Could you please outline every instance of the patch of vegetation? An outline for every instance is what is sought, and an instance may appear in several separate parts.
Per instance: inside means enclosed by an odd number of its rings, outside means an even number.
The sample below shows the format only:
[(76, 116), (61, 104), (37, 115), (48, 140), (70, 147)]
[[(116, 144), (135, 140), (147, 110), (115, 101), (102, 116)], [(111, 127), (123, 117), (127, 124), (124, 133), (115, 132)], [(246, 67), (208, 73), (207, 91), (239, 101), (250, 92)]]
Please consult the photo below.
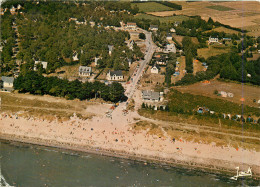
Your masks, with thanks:
[(158, 3), (159, 3), (166, 6), (170, 7), (177, 10), (182, 10), (182, 6), (177, 4), (173, 2), (163, 1), (158, 1)]
[(24, 74), (20, 74), (18, 78), (14, 82), (14, 88), (20, 92), (24, 93), (28, 92), (32, 94), (44, 95), (45, 94), (61, 97), (65, 97), (67, 99), (73, 99), (77, 98), (81, 100), (89, 99), (99, 97), (107, 101), (118, 102), (116, 101), (122, 100), (126, 97), (124, 94), (124, 90), (123, 86), (119, 83), (113, 82), (111, 86), (108, 86), (103, 83), (99, 82), (89, 83), (90, 82), (83, 83), (78, 80), (72, 81), (71, 82), (65, 79), (60, 79), (56, 77), (45, 77), (34, 72), (35, 71), (30, 71)]
[(163, 5), (165, 4), (161, 4), (158, 2), (141, 2), (139, 3), (131, 3), (132, 9), (135, 5), (136, 6), (139, 8), (139, 12), (153, 12), (168, 11), (175, 10), (171, 7)]
[(211, 5), (213, 6), (209, 6), (205, 7), (208, 8), (220, 11), (225, 11), (236, 10), (232, 8), (219, 5)]
[(181, 15), (171, 16), (163, 17), (151, 15), (145, 14), (139, 14), (135, 16), (135, 18), (140, 19), (158, 20), (159, 21), (162, 23), (173, 23), (177, 21), (182, 22), (180, 21), (187, 20), (190, 18), (187, 16)]

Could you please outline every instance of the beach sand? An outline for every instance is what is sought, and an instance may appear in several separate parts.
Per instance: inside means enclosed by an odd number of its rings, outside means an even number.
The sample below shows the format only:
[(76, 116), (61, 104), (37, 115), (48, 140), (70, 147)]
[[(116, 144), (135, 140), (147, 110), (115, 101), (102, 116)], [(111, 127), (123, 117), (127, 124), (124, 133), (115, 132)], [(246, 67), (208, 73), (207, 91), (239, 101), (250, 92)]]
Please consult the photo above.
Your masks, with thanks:
[(104, 116), (96, 116), (91, 119), (85, 120), (79, 119), (76, 115), (72, 117), (68, 121), (60, 122), (58, 120), (50, 121), (37, 119), (32, 117), (28, 118), (20, 117), (3, 113), (0, 116), (0, 135), (1, 139), (5, 139), (44, 145), (64, 148), (82, 151), (93, 152), (98, 152), (106, 155), (145, 160), (151, 160), (171, 164), (177, 164), (200, 168), (206, 168), (212, 171), (223, 171), (235, 173), (235, 167), (239, 166), (243, 170), (247, 170), (248, 166), (252, 167), (253, 174), (256, 178), (260, 176), (260, 153), (252, 150), (246, 150), (241, 148), (237, 149), (230, 147), (219, 147), (214, 144), (207, 144), (190, 142), (180, 139), (173, 140), (164, 131), (164, 137), (161, 138), (155, 135), (148, 134), (147, 130), (139, 131), (132, 130), (132, 124), (134, 124), (136, 118), (141, 117), (135, 112), (130, 112), (127, 116), (119, 115), (121, 110), (116, 108), (117, 112), (112, 112), (112, 118), (108, 118)]

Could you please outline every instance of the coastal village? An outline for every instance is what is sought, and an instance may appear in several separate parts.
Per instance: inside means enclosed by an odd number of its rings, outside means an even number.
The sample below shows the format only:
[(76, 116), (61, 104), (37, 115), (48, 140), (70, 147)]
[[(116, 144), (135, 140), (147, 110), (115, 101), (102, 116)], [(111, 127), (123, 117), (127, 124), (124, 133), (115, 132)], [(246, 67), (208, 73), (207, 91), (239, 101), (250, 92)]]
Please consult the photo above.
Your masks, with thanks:
[[(232, 7), (231, 2), (216, 3), (207, 1), (205, 9), (213, 7), (206, 18), (199, 15), (185, 15), (180, 12), (188, 13), (190, 3), (157, 3), (165, 8), (172, 10), (170, 15), (166, 15), (169, 11), (150, 11), (141, 10), (143, 2), (108, 3), (60, 2), (56, 4), (39, 1), (14, 3), (10, 2), (3, 3), (1, 9), (2, 24), (0, 88), (1, 126), (0, 135), (2, 140), (11, 140), (120, 157), (163, 162), (172, 165), (181, 165), (213, 171), (225, 171), (231, 173), (238, 165), (244, 170), (250, 167), (255, 177), (260, 177), (260, 148), (259, 144), (260, 106), (259, 72), (260, 56), (260, 34), (247, 25), (247, 27), (223, 23), (213, 16), (220, 12), (219, 7), (226, 7), (225, 13), (237, 14), (239, 7)], [(53, 16), (45, 16), (45, 9), (52, 7), (57, 11)], [(62, 13), (67, 7), (71, 7), (67, 14)], [(249, 8), (247, 14), (252, 13), (256, 9)], [(39, 11), (39, 15), (34, 17), (33, 11)], [(57, 26), (53, 27), (52, 19)], [(241, 135), (241, 124), (244, 130)], [(34, 26), (36, 31), (31, 30)]]

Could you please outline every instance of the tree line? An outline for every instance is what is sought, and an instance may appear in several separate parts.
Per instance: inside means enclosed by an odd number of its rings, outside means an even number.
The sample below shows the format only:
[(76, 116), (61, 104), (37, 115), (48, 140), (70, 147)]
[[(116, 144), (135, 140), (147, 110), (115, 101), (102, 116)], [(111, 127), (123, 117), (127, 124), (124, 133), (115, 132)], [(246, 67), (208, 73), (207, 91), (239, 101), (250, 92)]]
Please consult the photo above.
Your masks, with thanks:
[(46, 94), (58, 97), (64, 97), (67, 99), (78, 99), (83, 100), (95, 98), (101, 98), (106, 101), (118, 102), (126, 99), (126, 96), (124, 94), (124, 89), (122, 85), (118, 82), (114, 82), (110, 85), (106, 85), (103, 83), (97, 81), (92, 83), (89, 82), (83, 83), (78, 80), (70, 81), (66, 79), (60, 79), (57, 77), (45, 77), (33, 71), (30, 71), (24, 74), (20, 74), (16, 80), (15, 78), (14, 85), (14, 89), (22, 93), (26, 93), (28, 92), (31, 94), (42, 95)]

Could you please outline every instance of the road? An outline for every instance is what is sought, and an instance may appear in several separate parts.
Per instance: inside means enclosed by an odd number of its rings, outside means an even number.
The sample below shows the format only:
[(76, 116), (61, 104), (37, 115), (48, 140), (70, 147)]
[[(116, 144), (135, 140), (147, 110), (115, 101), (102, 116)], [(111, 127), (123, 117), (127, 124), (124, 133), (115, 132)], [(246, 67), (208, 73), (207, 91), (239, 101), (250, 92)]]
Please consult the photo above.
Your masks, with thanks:
[(146, 36), (146, 42), (145, 40), (146, 48), (146, 54), (145, 52), (144, 60), (140, 61), (140, 67), (138, 68), (136, 73), (131, 76), (132, 80), (130, 84), (127, 84), (125, 92), (129, 99), (131, 99), (132, 98), (137, 86), (138, 82), (142, 75), (147, 65), (150, 61), (152, 58), (154, 52), (156, 48), (156, 46), (153, 42), (152, 40), (152, 36), (151, 32), (146, 32), (148, 31), (143, 30), (143, 34), (144, 32)]

